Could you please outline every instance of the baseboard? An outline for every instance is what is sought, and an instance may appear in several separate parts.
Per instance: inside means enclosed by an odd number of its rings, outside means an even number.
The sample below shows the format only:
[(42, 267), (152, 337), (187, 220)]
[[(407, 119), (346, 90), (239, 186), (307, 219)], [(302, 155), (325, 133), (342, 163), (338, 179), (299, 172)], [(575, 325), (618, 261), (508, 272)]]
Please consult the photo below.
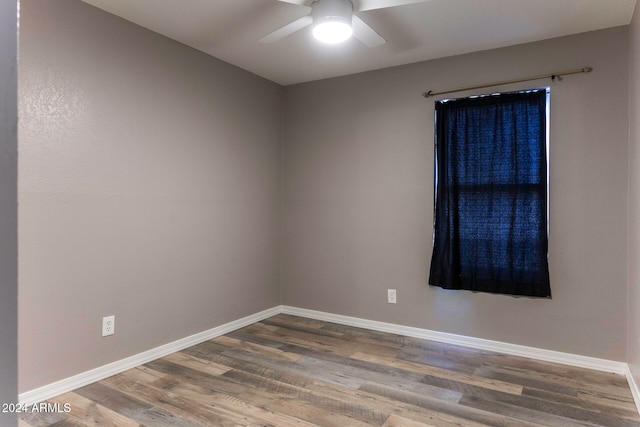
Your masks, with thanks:
[(636, 383), (635, 379), (631, 372), (631, 371), (627, 365), (627, 372), (626, 374), (627, 378), (631, 391), (632, 394), (638, 410), (638, 413), (640, 413), (640, 387), (638, 383)]
[(631, 373), (628, 364), (620, 362), (501, 342), (452, 334), (424, 329), (305, 309), (288, 306), (277, 306), (243, 318), (144, 352), (127, 358), (24, 393), (19, 395), (19, 403), (29, 405), (40, 402), (138, 366), (268, 318), (281, 313), (341, 324), (371, 330), (465, 346), (482, 350), (492, 351), (572, 366), (625, 375), (640, 414), (640, 390)]
[(571, 366), (619, 374), (626, 376), (634, 400), (639, 414), (640, 412), (640, 389), (633, 376), (627, 363), (608, 360), (525, 346), (458, 335), (418, 328), (370, 320), (289, 306), (281, 306), (282, 313), (371, 330), (430, 340), (484, 350), (491, 351)]
[(287, 306), (282, 306), (283, 313), (372, 330), (459, 345), (484, 350), (497, 352), (578, 367), (619, 374), (627, 375), (628, 367), (626, 363), (584, 356), (489, 340), (446, 333), (382, 322)]
[(260, 321), (273, 316), (282, 312), (281, 305), (260, 312), (222, 325), (155, 348), (121, 360), (102, 366), (33, 390), (19, 394), (19, 400), (21, 404), (29, 405), (43, 401), (133, 368), (192, 346)]

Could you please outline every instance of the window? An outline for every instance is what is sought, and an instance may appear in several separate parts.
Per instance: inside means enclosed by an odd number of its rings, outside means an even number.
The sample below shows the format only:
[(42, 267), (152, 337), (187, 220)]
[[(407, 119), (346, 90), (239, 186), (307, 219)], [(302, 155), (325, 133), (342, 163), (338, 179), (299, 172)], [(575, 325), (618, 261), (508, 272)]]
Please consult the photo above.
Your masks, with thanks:
[(436, 102), (435, 197), (434, 238), (429, 284), (444, 288), (541, 297), (550, 297), (548, 265), (547, 190), (547, 88), (520, 92), (506, 93)]

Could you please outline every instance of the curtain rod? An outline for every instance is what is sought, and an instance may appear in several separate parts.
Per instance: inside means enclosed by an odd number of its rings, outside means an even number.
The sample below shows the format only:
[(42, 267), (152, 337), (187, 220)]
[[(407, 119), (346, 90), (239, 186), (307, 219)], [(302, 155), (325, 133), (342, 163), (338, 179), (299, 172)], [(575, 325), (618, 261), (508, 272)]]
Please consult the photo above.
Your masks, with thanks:
[(594, 69), (590, 67), (584, 67), (584, 68), (565, 71), (557, 73), (534, 76), (523, 78), (501, 81), (478, 85), (457, 88), (444, 90), (423, 92), (422, 96), (426, 98), (433, 96), (481, 88), (528, 81), (550, 78), (554, 81), (557, 79), (561, 82), (562, 76), (566, 75), (591, 72)]

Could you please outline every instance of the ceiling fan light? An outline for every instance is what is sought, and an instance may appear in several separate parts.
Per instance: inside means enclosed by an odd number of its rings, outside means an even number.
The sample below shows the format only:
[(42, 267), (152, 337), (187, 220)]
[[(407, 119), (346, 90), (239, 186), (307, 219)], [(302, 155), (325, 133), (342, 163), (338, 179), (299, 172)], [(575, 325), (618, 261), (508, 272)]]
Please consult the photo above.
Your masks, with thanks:
[(350, 0), (317, 0), (312, 3), (312, 16), (314, 24), (313, 33), (315, 38), (325, 43), (336, 44), (344, 41), (351, 37), (352, 34), (353, 6)]
[(316, 24), (313, 29), (313, 34), (315, 38), (322, 42), (330, 44), (335, 44), (343, 42), (350, 38), (352, 36), (353, 32), (351, 25), (341, 20), (324, 20)]

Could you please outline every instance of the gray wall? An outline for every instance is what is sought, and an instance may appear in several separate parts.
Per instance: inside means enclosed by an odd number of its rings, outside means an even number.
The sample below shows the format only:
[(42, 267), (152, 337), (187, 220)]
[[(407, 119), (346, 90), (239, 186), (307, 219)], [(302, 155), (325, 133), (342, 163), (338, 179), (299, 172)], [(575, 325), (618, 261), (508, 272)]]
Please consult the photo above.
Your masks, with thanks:
[[(626, 27), (449, 58), (333, 79), (285, 87), (283, 304), (299, 307), (619, 361), (626, 360), (627, 150), (628, 51)], [(423, 91), (560, 71), (587, 66), (595, 67), (593, 73), (566, 77), (563, 82), (552, 84), (550, 138), (550, 270), (553, 298), (545, 300), (446, 290), (427, 286), (433, 222), (433, 100), (420, 97)], [(386, 304), (386, 288), (397, 288), (398, 305)], [(492, 90), (534, 87), (526, 83)]]
[[(2, 1), (0, 5), (0, 403), (17, 403), (17, 223), (17, 100), (17, 1)], [(16, 414), (0, 413), (0, 425), (8, 426), (17, 424)]]
[[(21, 7), (19, 93), (20, 129), (19, 158), (20, 391), (26, 391), (275, 306), (279, 304), (281, 88), (282, 87), (75, 0), (23, 0)], [(116, 335), (101, 338), (101, 317), (116, 315)], [(8, 217), (13, 205), (9, 199)]]
[[(630, 315), (626, 316), (627, 278), (627, 70), (638, 74), (638, 12), (631, 30), (631, 68), (625, 27), (288, 87), (276, 85), (75, 0), (23, 0), (21, 13), (19, 230), (20, 248), (20, 391), (26, 391), (282, 303), (295, 306), (608, 359), (630, 361), (637, 379), (640, 373), (640, 264), (629, 263)], [(594, 66), (594, 73), (568, 77), (552, 86), (551, 141), (551, 272), (553, 299), (544, 300), (441, 290), (426, 285), (431, 248), (433, 197), (433, 101), (421, 98), (421, 91), (587, 66)], [(0, 391), (15, 399), (15, 285), (15, 189), (15, 132), (9, 135), (9, 162), (0, 162), (3, 179), (0, 231), (14, 241), (2, 239), (9, 266), (2, 265), (2, 315), (11, 318), (0, 334)], [(640, 256), (639, 154), (638, 79), (632, 77), (632, 134), (629, 239), (630, 260)], [(101, 317), (116, 314), (116, 336), (100, 338)], [(15, 121), (14, 101), (2, 99), (0, 115)], [(386, 288), (398, 289), (398, 305), (386, 304)], [(2, 55), (12, 60), (10, 35), (2, 38)], [(514, 85), (494, 90), (529, 87)]]
[(637, 385), (640, 386), (640, 7), (636, 7), (630, 30), (629, 60), (630, 66), (630, 94), (629, 173), (629, 251), (628, 257), (629, 285), (628, 311), (629, 315), (628, 324), (628, 362)]

